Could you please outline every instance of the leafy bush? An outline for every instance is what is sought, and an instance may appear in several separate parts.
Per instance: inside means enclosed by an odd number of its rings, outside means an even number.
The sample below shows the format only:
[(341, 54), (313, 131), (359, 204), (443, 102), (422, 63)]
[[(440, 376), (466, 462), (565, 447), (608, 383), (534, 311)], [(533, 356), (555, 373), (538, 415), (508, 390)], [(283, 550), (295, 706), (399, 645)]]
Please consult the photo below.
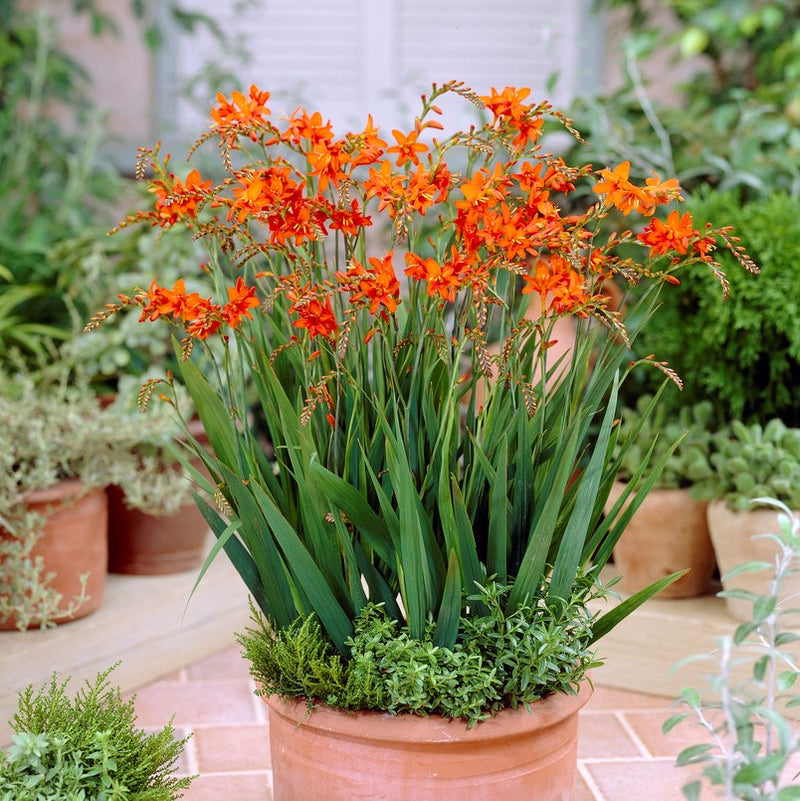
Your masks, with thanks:
[[(739, 0), (666, 0), (656, 3), (633, 0), (598, 0), (599, 7), (625, 7), (630, 32), (621, 49), (625, 86), (603, 97), (579, 102), (571, 115), (590, 143), (590, 159), (606, 163), (624, 158), (632, 162), (631, 174), (640, 177), (652, 170), (677, 176), (685, 190), (692, 192), (704, 185), (737, 192), (742, 198), (757, 199), (779, 189), (796, 196), (800, 191), (800, 92), (796, 78), (800, 72), (800, 40), (795, 34), (800, 15), (798, 0), (755, 3)], [(690, 67), (687, 80), (675, 86), (673, 75), (659, 62), (659, 73), (648, 67), (648, 58), (657, 53), (662, 60), (666, 52)], [(660, 79), (670, 93), (677, 89), (677, 99), (667, 103), (658, 101)]]
[(346, 665), (313, 616), (273, 633), (254, 612), (255, 625), (238, 636), (254, 678), (262, 684), (259, 694), (306, 698), (340, 708), (386, 710), (392, 713), (436, 714), (466, 719), (470, 725), (508, 707), (512, 708), (532, 702), (551, 692), (575, 692), (588, 669), (596, 665), (592, 645), (591, 619), (585, 608), (585, 589), (566, 602), (556, 598), (545, 604), (543, 593), (532, 605), (523, 604), (510, 613), (503, 610), (510, 588), (492, 582), (467, 600), (483, 603), (488, 613), (460, 620), (458, 639), (452, 648), (437, 644), (435, 624), (431, 623), (422, 639), (411, 638), (408, 628), (387, 616), (381, 605), (367, 604), (355, 620), (355, 634), (348, 642), (350, 657)]
[(19, 695), (19, 707), (11, 722), (15, 733), (12, 746), (0, 756), (0, 801), (79, 801), (91, 799), (110, 801), (171, 801), (180, 797), (194, 777), (174, 777), (175, 766), (188, 738), (177, 740), (171, 722), (158, 732), (148, 734), (135, 726), (134, 700), (123, 701), (119, 689), (111, 687), (107, 679), (113, 667), (98, 674), (93, 684), (87, 681), (72, 701), (65, 692), (69, 680), (60, 683), (54, 674), (50, 684), (36, 691), (31, 684)]
[(730, 281), (730, 295), (724, 304), (717, 293), (708, 291), (715, 280), (697, 270), (686, 275), (675, 292), (662, 295), (662, 304), (639, 334), (635, 345), (640, 353), (656, 352), (680, 374), (686, 385), (682, 393), (668, 387), (663, 398), (672, 407), (713, 399), (715, 414), (713, 422), (718, 428), (737, 418), (748, 424), (779, 417), (789, 426), (800, 427), (800, 410), (794, 392), (800, 378), (800, 327), (798, 323), (800, 291), (800, 200), (780, 193), (742, 205), (732, 193), (709, 192), (690, 200), (687, 205), (698, 228), (712, 218), (728, 220), (737, 230), (744, 246), (762, 270), (758, 277), (732, 269), (732, 256), (721, 252), (718, 258)]

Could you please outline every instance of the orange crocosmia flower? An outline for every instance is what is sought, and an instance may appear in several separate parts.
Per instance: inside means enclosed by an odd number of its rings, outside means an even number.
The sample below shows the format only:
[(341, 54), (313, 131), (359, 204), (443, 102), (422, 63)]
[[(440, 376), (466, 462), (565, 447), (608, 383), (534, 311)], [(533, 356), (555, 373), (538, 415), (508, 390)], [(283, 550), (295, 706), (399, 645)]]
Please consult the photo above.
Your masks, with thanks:
[(493, 113), (493, 124), (502, 118), (508, 118), (517, 121), (522, 120), (530, 110), (531, 106), (522, 102), (530, 95), (531, 89), (525, 88), (505, 87), (500, 93), (492, 86), (490, 96), (480, 96), (480, 100), (484, 103), (485, 107)]
[(329, 182), (338, 187), (340, 182), (346, 175), (342, 168), (350, 161), (350, 156), (345, 150), (346, 142), (340, 140), (335, 142), (317, 141), (306, 155), (312, 168), (311, 174), (319, 177), (319, 192), (324, 192)]
[(201, 299), (200, 303), (194, 308), (194, 314), (186, 328), (187, 333), (195, 339), (204, 340), (215, 333), (220, 327), (222, 323), (221, 307), (208, 301), (210, 300)]
[(255, 287), (245, 285), (243, 278), (239, 276), (234, 287), (228, 288), (228, 301), (221, 311), (222, 319), (229, 325), (234, 328), (239, 326), (243, 317), (253, 319), (250, 309), (259, 306), (260, 302), (256, 296), (256, 291)]
[(208, 197), (212, 184), (211, 180), (203, 182), (200, 174), (196, 169), (192, 169), (187, 175), (185, 185), (171, 173), (168, 181), (158, 179), (152, 183), (152, 190), (157, 196), (156, 207), (156, 216), (158, 224), (162, 227), (169, 226), (186, 217), (195, 218), (198, 204)]
[(367, 178), (363, 183), (367, 198), (378, 197), (380, 201), (378, 208), (379, 213), (385, 209), (393, 220), (396, 215), (398, 205), (404, 201), (406, 191), (405, 187), (407, 176), (393, 173), (390, 161), (384, 160), (378, 169), (371, 167)]
[(604, 168), (600, 173), (604, 180), (599, 182), (593, 187), (593, 191), (598, 194), (604, 194), (606, 203), (615, 207), (626, 216), (633, 210), (643, 213), (653, 207), (654, 201), (644, 190), (632, 184), (628, 179), (630, 168), (630, 162), (624, 161), (612, 171)]
[(352, 157), (351, 162), (353, 166), (367, 165), (376, 163), (383, 155), (387, 145), (386, 141), (378, 136), (379, 129), (375, 127), (372, 116), (368, 114), (368, 119), (363, 131), (356, 134), (351, 134), (347, 137), (349, 145), (352, 151)]
[(455, 300), (456, 292), (464, 283), (467, 262), (458, 258), (453, 247), (453, 257), (447, 262), (440, 263), (430, 257), (424, 259), (416, 254), (408, 252), (405, 257), (408, 266), (405, 271), (406, 275), (417, 280), (424, 280), (427, 284), (427, 294), (431, 297), (437, 294), (444, 300), (452, 302)]
[(393, 267), (394, 250), (390, 250), (382, 259), (371, 257), (368, 262), (372, 269), (368, 270), (357, 259), (352, 259), (346, 274), (340, 273), (335, 274), (343, 289), (351, 291), (350, 302), (356, 305), (369, 302), (369, 311), (373, 315), (383, 306), (382, 314), (386, 319), (386, 312), (393, 314), (401, 302), (399, 282)]
[(305, 109), (297, 108), (289, 120), (287, 128), (282, 136), (283, 140), (299, 145), (303, 139), (307, 140), (312, 149), (316, 144), (333, 139), (332, 125), (330, 121), (324, 122), (320, 112), (315, 112), (310, 115)]
[(269, 92), (259, 90), (255, 85), (251, 85), (247, 96), (237, 91), (233, 91), (230, 102), (222, 93), (217, 93), (218, 106), (212, 109), (211, 114), (213, 125), (229, 145), (233, 145), (239, 133), (246, 132), (254, 142), (257, 138), (255, 129), (262, 127), (265, 122), (264, 117), (271, 113), (266, 104), (270, 96)]
[(423, 143), (417, 141), (418, 131), (414, 130), (407, 135), (398, 130), (393, 130), (392, 134), (397, 142), (397, 145), (388, 148), (386, 152), (389, 154), (397, 154), (396, 166), (403, 166), (406, 162), (410, 162), (415, 165), (421, 164), (417, 153), (428, 152), (428, 146)]
[(557, 314), (569, 313), (588, 301), (585, 291), (585, 283), (583, 277), (574, 269), (566, 258), (556, 253), (536, 260), (532, 275), (522, 275), (526, 285), (522, 290), (523, 294), (536, 293), (540, 296), (543, 311), (551, 311)]
[(186, 294), (184, 279), (178, 279), (171, 290), (159, 286), (154, 278), (148, 293), (148, 302), (143, 308), (140, 320), (148, 319), (152, 321), (161, 316), (171, 315), (176, 319), (180, 318), (185, 321), (193, 318), (196, 310), (204, 301), (197, 292)]
[(680, 193), (680, 188), (678, 180), (674, 178), (661, 182), (659, 176), (653, 171), (652, 176), (646, 179), (646, 185), (642, 190), (648, 198), (652, 199), (652, 210), (641, 212), (649, 217), (654, 212), (657, 205), (662, 205), (677, 200), (679, 201), (683, 199)]
[(459, 209), (466, 209), (473, 208), (480, 209), (491, 208), (504, 199), (507, 193), (505, 187), (511, 183), (511, 179), (503, 174), (501, 165), (497, 163), (491, 175), (486, 168), (481, 168), (474, 173), (471, 179), (460, 184), (460, 188), (464, 196), (464, 201), (455, 201), (455, 206)]
[(349, 208), (330, 207), (327, 212), (329, 219), (329, 227), (334, 230), (340, 230), (346, 235), (356, 236), (361, 228), (367, 227), (372, 225), (372, 218), (363, 214), (357, 199), (353, 199)]
[(647, 228), (637, 235), (637, 239), (650, 247), (649, 256), (666, 254), (671, 251), (684, 256), (687, 252), (691, 240), (699, 235), (698, 231), (693, 228), (693, 223), (689, 213), (680, 214), (677, 210), (673, 210), (664, 222), (654, 217)]
[(338, 325), (332, 309), (329, 296), (325, 296), (323, 301), (316, 297), (300, 299), (290, 307), (290, 312), (297, 314), (299, 318), (292, 323), (295, 328), (307, 329), (311, 338), (318, 336), (329, 338), (333, 336), (338, 329)]

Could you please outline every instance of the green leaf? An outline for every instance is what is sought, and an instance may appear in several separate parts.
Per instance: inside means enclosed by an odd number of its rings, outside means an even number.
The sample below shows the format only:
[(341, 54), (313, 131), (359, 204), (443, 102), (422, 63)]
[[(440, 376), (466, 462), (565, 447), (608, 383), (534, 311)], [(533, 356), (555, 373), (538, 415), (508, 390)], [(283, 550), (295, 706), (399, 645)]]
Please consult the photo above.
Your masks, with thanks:
[(756, 759), (745, 765), (734, 774), (734, 784), (747, 786), (758, 785), (770, 780), (776, 779), (782, 769), (786, 759), (784, 755), (779, 753), (775, 753), (760, 759)]
[(688, 571), (684, 570), (672, 574), (661, 579), (624, 600), (592, 623), (592, 633), (591, 642), (595, 642), (607, 634), (617, 625), (645, 602), (657, 594), (684, 575)]
[(456, 641), (461, 613), (461, 605), (462, 591), (460, 566), (455, 551), (451, 550), (440, 609), (437, 618), (433, 644), (442, 647), (452, 648)]
[(676, 766), (680, 767), (691, 764), (704, 761), (712, 750), (713, 746), (709, 744), (699, 744), (683, 749), (679, 754), (676, 760)]
[(679, 713), (668, 718), (662, 725), (662, 734), (666, 735), (680, 723), (687, 718), (687, 713)]

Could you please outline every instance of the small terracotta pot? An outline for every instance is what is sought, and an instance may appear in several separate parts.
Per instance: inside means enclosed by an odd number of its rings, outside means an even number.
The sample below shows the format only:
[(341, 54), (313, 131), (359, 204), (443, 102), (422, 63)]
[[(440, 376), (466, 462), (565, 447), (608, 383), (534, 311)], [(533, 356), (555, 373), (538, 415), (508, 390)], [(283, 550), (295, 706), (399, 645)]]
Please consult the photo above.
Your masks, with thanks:
[(435, 716), (397, 715), (372, 711), (350, 712), (317, 705), (310, 713), (304, 700), (287, 700), (274, 696), (267, 699), (269, 722), (274, 801), (408, 801), (507, 801), (511, 799), (573, 800), (577, 766), (578, 712), (592, 695), (588, 681), (577, 696), (554, 694), (536, 702), (528, 709), (507, 710), (469, 729), (464, 722)]
[[(46, 518), (42, 534), (32, 551), (31, 558), (42, 557), (44, 567), (43, 576), (54, 574), (47, 586), (62, 595), (62, 608), (81, 595), (81, 575), (88, 574), (85, 590), (87, 598), (72, 615), (56, 616), (52, 622), (61, 623), (85, 616), (98, 608), (102, 602), (107, 578), (107, 501), (105, 492), (101, 487), (86, 491), (79, 479), (64, 480), (46, 490), (33, 492), (26, 496), (26, 502), (31, 511), (37, 512)], [(16, 628), (16, 620), (12, 618), (0, 624), (0, 629), (7, 630)], [(38, 625), (39, 621), (32, 621), (31, 625)]]
[[(198, 568), (203, 562), (209, 530), (207, 522), (193, 502), (186, 503), (171, 515), (152, 515), (137, 509), (128, 508), (125, 502), (123, 488), (111, 485), (107, 489), (109, 500), (109, 571), (114, 573), (142, 575), (155, 575), (176, 573)], [(203, 444), (208, 444), (205, 432), (199, 420), (191, 420), (189, 424), (190, 433)], [(197, 459), (194, 465), (202, 470), (202, 463)]]
[[(629, 523), (613, 551), (615, 564), (621, 575), (620, 588), (631, 594), (674, 572), (688, 568), (689, 572), (661, 592), (658, 597), (672, 599), (699, 596), (709, 592), (709, 582), (715, 566), (715, 558), (706, 518), (707, 503), (692, 499), (687, 489), (653, 489), (647, 496)], [(612, 488), (606, 507), (607, 512), (620, 496), (626, 484), (617, 481)]]
[(159, 516), (128, 508), (125, 503), (123, 490), (115, 485), (107, 488), (109, 507), (108, 570), (113, 573), (143, 575), (154, 575), (175, 573), (197, 568), (202, 564), (209, 527), (202, 515), (193, 503), (184, 505), (171, 515)]
[[(739, 564), (754, 561), (773, 563), (778, 549), (778, 544), (769, 538), (755, 535), (779, 532), (778, 510), (764, 508), (741, 511), (730, 510), (722, 499), (709, 503), (707, 514), (709, 528), (722, 578), (723, 590), (744, 589), (759, 595), (766, 595), (772, 575), (769, 570), (752, 573), (742, 573), (728, 579), (724, 575)], [(725, 598), (727, 611), (737, 620), (746, 622), (752, 620), (753, 606), (751, 601), (740, 598)], [(800, 594), (800, 574), (786, 576), (781, 597)], [(800, 624), (800, 616), (792, 615), (794, 627)], [(792, 606), (800, 605), (795, 602)]]

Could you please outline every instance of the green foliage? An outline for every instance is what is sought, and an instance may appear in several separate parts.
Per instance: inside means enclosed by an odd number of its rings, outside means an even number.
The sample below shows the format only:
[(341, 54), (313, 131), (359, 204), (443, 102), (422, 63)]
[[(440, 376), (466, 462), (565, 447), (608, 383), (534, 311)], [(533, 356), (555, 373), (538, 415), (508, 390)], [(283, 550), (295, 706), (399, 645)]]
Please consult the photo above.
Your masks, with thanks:
[(681, 407), (673, 417), (662, 404), (651, 408), (653, 397), (646, 394), (637, 399), (635, 408), (624, 408), (620, 414), (628, 430), (636, 432), (636, 438), (629, 444), (621, 462), (620, 478), (627, 481), (634, 475), (645, 460), (650, 447), (654, 446), (650, 457), (654, 462), (667, 455), (667, 461), (654, 486), (668, 489), (701, 486), (711, 478), (712, 471), (709, 459), (711, 451), (712, 432), (709, 428), (713, 413), (713, 404), (709, 401), (702, 401), (692, 406)]
[[(633, 175), (645, 175), (652, 169), (678, 177), (684, 189), (692, 192), (704, 184), (736, 192), (743, 198), (756, 199), (780, 189), (796, 196), (800, 190), (800, 94), (796, 78), (800, 70), (800, 43), (794, 34), (800, 15), (798, 0), (783, 0), (755, 4), (745, 0), (670, 0), (660, 3), (644, 3), (639, 0), (598, 0), (598, 6), (627, 8), (632, 31), (622, 49), (625, 86), (608, 96), (578, 104), (572, 115), (590, 143), (590, 157), (600, 161), (630, 159)], [(659, 103), (651, 98), (662, 94), (643, 78), (650, 55), (672, 53), (674, 62), (690, 59), (690, 77), (677, 87), (678, 97), (673, 103)], [(660, 74), (669, 79), (670, 73), (659, 64)], [(675, 90), (672, 84), (660, 89)]]
[(54, 673), (50, 684), (35, 691), (32, 685), (20, 693), (18, 710), (11, 721), (14, 733), (12, 746), (0, 756), (0, 800), (5, 801), (81, 801), (91, 799), (110, 801), (172, 801), (179, 798), (194, 778), (173, 776), (177, 761), (188, 738), (177, 740), (171, 723), (156, 733), (146, 733), (135, 726), (134, 700), (123, 701), (119, 690), (110, 686), (108, 677), (113, 667), (98, 674), (94, 683), (87, 682), (72, 700), (65, 691), (69, 680), (60, 683)]
[(787, 427), (780, 419), (773, 419), (762, 425), (755, 423), (748, 426), (736, 420), (727, 428), (715, 434), (713, 438), (715, 452), (710, 456), (714, 471), (712, 479), (708, 482), (706, 496), (724, 499), (730, 508), (742, 511), (750, 507), (755, 500), (761, 498), (772, 498), (786, 504), (793, 509), (800, 509), (800, 429)]
[(686, 383), (683, 392), (667, 389), (664, 402), (673, 407), (687, 405), (713, 397), (715, 415), (713, 423), (718, 428), (735, 419), (764, 423), (775, 416), (791, 426), (800, 426), (800, 411), (794, 394), (800, 370), (800, 328), (797, 324), (800, 293), (800, 272), (795, 268), (800, 260), (800, 200), (777, 194), (742, 205), (732, 193), (709, 192), (690, 200), (687, 205), (698, 229), (711, 219), (723, 218), (733, 226), (747, 250), (762, 271), (758, 277), (737, 269), (730, 253), (719, 253), (719, 259), (728, 276), (731, 293), (725, 302), (713, 291), (715, 280), (705, 273), (689, 271), (674, 292), (662, 294), (661, 305), (635, 340), (638, 353), (656, 353), (674, 368)]
[[(705, 785), (720, 789), (716, 796), (747, 801), (786, 801), (800, 797), (800, 786), (790, 761), (800, 750), (800, 739), (792, 710), (800, 704), (797, 681), (800, 670), (797, 664), (796, 598), (785, 596), (785, 579), (800, 569), (800, 520), (788, 507), (774, 499), (764, 498), (764, 502), (778, 509), (779, 531), (771, 535), (778, 545), (778, 555), (772, 565), (740, 565), (739, 570), (759, 568), (770, 572), (767, 592), (762, 596), (751, 594), (753, 612), (751, 620), (740, 624), (732, 635), (718, 638), (714, 655), (693, 658), (712, 659), (715, 664), (706, 701), (695, 688), (682, 691), (680, 701), (690, 709), (670, 717), (662, 726), (665, 734), (688, 718), (696, 720), (704, 730), (709, 742), (687, 747), (677, 757), (678, 766), (703, 764), (702, 779), (688, 783), (684, 788), (685, 798), (696, 801)], [(750, 670), (742, 679), (745, 666)]]
[(567, 601), (557, 599), (547, 603), (544, 589), (531, 604), (523, 604), (510, 613), (504, 611), (510, 587), (490, 583), (466, 600), (481, 605), (486, 614), (460, 618), (457, 638), (452, 647), (436, 645), (436, 625), (430, 621), (422, 638), (413, 637), (408, 628), (386, 614), (382, 606), (367, 604), (354, 621), (355, 632), (348, 642), (351, 657), (345, 664), (313, 615), (273, 633), (257, 614), (254, 618), (257, 624), (238, 637), (254, 676), (262, 685), (261, 693), (306, 698), (346, 709), (378, 709), (393, 713), (436, 714), (467, 719), (469, 726), (503, 709), (530, 703), (552, 692), (576, 692), (588, 669), (596, 665), (592, 648), (592, 621), (585, 604), (591, 582)]
[[(0, 530), (0, 620), (13, 615), (22, 629), (35, 619), (45, 627), (55, 611), (65, 609), (59, 597), (48, 586), (50, 579), (40, 559), (31, 556), (45, 521), (41, 515), (29, 512), (24, 499), (27, 492), (46, 489), (67, 478), (80, 478), (84, 489), (117, 484), (125, 490), (127, 504), (151, 513), (168, 514), (189, 500), (189, 486), (180, 459), (180, 449), (175, 440), (179, 430), (164, 407), (145, 416), (131, 414), (115, 403), (102, 409), (90, 384), (58, 365), (35, 380), (28, 373), (0, 373)], [(81, 598), (66, 601), (80, 603)]]

